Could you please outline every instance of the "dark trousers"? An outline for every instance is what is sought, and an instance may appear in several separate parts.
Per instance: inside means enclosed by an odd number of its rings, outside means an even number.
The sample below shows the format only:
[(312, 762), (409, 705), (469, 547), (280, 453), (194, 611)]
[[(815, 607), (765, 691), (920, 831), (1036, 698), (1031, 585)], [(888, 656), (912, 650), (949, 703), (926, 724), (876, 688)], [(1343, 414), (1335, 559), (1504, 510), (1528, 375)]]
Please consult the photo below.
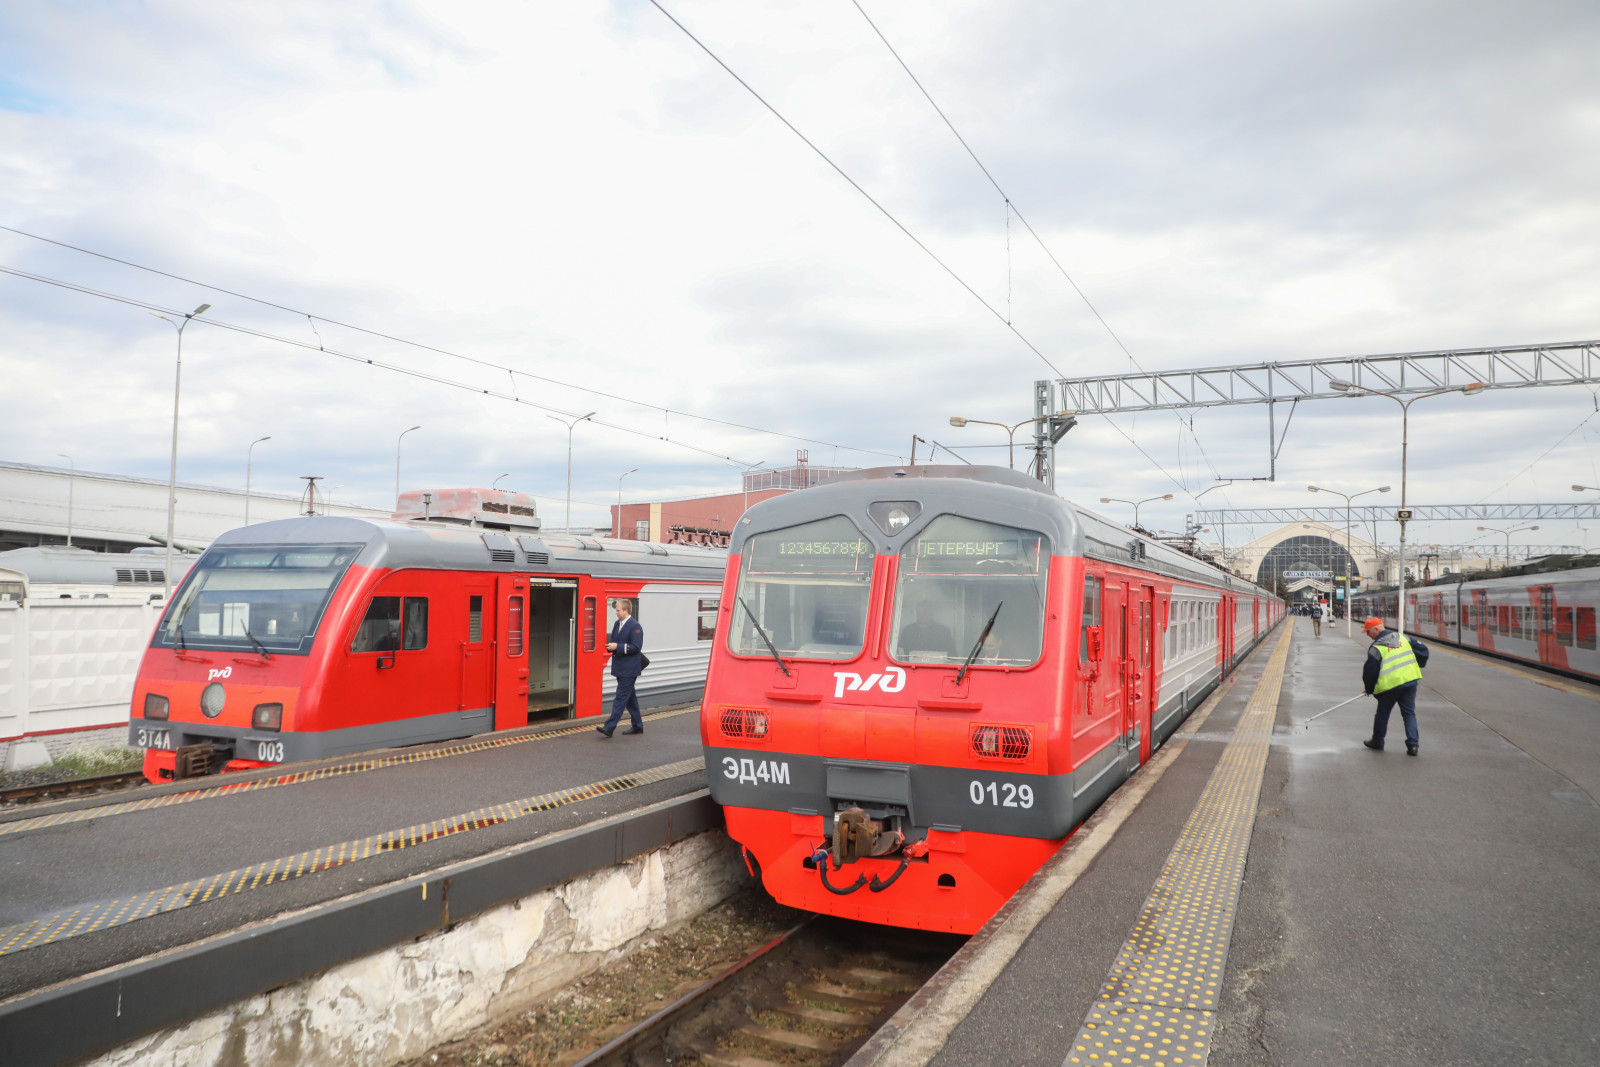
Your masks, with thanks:
[(630, 712), (632, 729), (643, 731), (643, 725), (639, 703), (635, 690), (636, 677), (616, 677), (616, 688), (611, 711), (605, 725), (607, 731), (614, 731), (619, 724), (624, 710)]
[(1392, 709), (1398, 702), (1404, 726), (1407, 746), (1416, 746), (1420, 743), (1415, 708), (1415, 699), (1418, 686), (1415, 681), (1378, 694), (1372, 738), (1382, 743), (1385, 738)]

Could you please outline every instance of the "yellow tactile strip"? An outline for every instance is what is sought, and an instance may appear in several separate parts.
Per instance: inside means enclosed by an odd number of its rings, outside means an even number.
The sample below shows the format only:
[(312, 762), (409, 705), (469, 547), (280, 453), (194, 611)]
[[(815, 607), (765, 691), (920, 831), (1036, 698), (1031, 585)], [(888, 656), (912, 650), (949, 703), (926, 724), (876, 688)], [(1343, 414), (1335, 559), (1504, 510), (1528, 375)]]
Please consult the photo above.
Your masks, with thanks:
[[(49, 827), (183, 804), (237, 793), (255, 791), (356, 774), (396, 766), (416, 763), (593, 731), (593, 719), (584, 724), (530, 734), (473, 741), (438, 748), (408, 752), (254, 780), (213, 786), (155, 797), (0, 823), (0, 836)], [(644, 716), (648, 722), (699, 712), (699, 706), (694, 706)]]
[(1081, 1030), (1073, 1042), (1065, 1064), (1125, 1064), (1158, 1067), (1204, 1064), (1208, 1058), (1225, 963), (1266, 758), (1269, 748), (1292, 631), (1285, 628), (1212, 776), (1173, 849)]
[(695, 757), (621, 777), (485, 807), (467, 813), (401, 829), (382, 832), (357, 840), (331, 845), (124, 898), (88, 904), (0, 930), (0, 956), (111, 927), (354, 862), (462, 832), (484, 828), (581, 801), (689, 774), (704, 768), (703, 758)]

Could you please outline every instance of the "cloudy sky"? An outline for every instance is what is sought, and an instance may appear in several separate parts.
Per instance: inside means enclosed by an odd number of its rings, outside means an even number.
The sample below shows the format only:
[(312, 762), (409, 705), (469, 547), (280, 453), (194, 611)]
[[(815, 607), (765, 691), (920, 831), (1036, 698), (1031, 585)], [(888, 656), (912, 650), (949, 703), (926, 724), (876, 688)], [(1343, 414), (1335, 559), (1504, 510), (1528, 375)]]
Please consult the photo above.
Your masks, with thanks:
[[(0, 266), (131, 300), (133, 304), (0, 274), (0, 459), (166, 477), (176, 334), (142, 307), (213, 308), (185, 332), (180, 479), (242, 487), (247, 445), (256, 438), (255, 485), (295, 493), (300, 475), (319, 474), (342, 501), (389, 504), (398, 434), (405, 428), (404, 487), (499, 484), (536, 495), (548, 523), (563, 520), (568, 430), (548, 415), (598, 413), (574, 431), (573, 521), (604, 523), (623, 471), (629, 501), (736, 489), (738, 465), (788, 466), (803, 447), (814, 464), (896, 463), (917, 433), (977, 461), (1006, 461), (998, 430), (949, 427), (951, 414), (1010, 423), (1027, 418), (1034, 379), (1317, 357), (1600, 338), (1600, 13), (1591, 0), (1539, 3), (860, 2), (1109, 326), (1099, 321), (926, 101), (852, 1), (662, 0), (665, 7), (959, 277), (959, 283), (647, 0), (608, 3), (153, 3), (9, 4), (0, 9), (0, 224), (196, 281), (179, 281), (0, 230)], [(1410, 492), (1412, 503), (1568, 501), (1573, 481), (1600, 485), (1597, 396), (1580, 386), (1436, 398), (1413, 409)], [(1216, 477), (1267, 473), (1266, 409), (1242, 408), (1089, 420), (1062, 443), (1058, 489), (1077, 500), (1176, 494), (1144, 510), (1145, 525), (1175, 529)], [(1352, 491), (1398, 480), (1399, 425), (1392, 403), (1374, 398), (1301, 405), (1278, 461), (1279, 480), (1213, 491), (1205, 505), (1286, 506), (1309, 502), (1308, 481)], [(1466, 523), (1421, 528), (1417, 539), (1455, 543), (1481, 536)], [(1586, 534), (1567, 522), (1516, 539), (1579, 544)]]

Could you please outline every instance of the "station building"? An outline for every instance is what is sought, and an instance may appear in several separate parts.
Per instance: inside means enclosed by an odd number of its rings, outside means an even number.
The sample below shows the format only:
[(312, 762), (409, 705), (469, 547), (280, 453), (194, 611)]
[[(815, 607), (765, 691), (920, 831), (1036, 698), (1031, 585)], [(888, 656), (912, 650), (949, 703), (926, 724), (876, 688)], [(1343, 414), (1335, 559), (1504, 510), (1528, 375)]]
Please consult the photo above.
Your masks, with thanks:
[(785, 468), (744, 472), (741, 492), (696, 498), (628, 504), (611, 507), (613, 535), (622, 539), (726, 547), (736, 522), (752, 504), (785, 493), (819, 484), (856, 468), (811, 466), (803, 451), (798, 454), (796, 465)]

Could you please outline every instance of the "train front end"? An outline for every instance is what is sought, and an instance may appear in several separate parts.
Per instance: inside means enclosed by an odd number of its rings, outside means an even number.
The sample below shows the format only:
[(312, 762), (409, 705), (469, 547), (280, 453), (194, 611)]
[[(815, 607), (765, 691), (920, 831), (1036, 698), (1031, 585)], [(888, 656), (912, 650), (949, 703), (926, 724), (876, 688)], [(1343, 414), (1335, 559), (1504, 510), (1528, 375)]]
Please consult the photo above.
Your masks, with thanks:
[[(318, 635), (349, 600), (349, 587), (365, 568), (352, 568), (365, 546), (366, 524), (348, 520), (306, 519), (261, 524), (220, 537), (191, 568), (156, 629), (136, 677), (127, 743), (145, 749), (144, 774), (152, 783), (275, 764), (321, 755), (314, 717), (320, 671)], [(321, 543), (272, 543), (275, 528), (308, 527), (345, 538)]]
[(1075, 823), (1073, 757), (1066, 709), (1077, 659), (1076, 619), (1065, 609), (1069, 591), (1082, 586), (1081, 561), (1061, 554), (1075, 542), (1074, 512), (1036, 482), (998, 468), (931, 468), (869, 470), (757, 505), (740, 521), (729, 564), (702, 713), (702, 736), (712, 797), (725, 808), (727, 825), (775, 898), (787, 905), (876, 923), (972, 934), (1057, 850)]

